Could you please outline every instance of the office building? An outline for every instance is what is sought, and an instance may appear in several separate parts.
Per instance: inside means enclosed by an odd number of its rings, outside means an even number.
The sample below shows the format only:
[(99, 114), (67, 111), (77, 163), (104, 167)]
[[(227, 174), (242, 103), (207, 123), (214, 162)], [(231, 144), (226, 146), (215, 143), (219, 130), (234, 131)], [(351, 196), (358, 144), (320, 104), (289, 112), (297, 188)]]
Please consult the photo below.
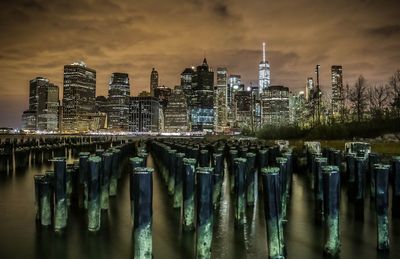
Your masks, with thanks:
[(154, 69), (156, 68), (152, 68), (152, 69), (150, 77), (150, 94), (151, 96), (155, 96), (155, 90), (159, 85), (159, 76), (157, 70)]
[(269, 63), (266, 59), (265, 41), (263, 44), (262, 60), (259, 64), (259, 92), (261, 93), (267, 89), (269, 87), (270, 83), (270, 67)]
[(332, 114), (333, 116), (337, 116), (343, 108), (344, 105), (343, 80), (342, 66), (337, 65), (333, 65), (331, 68), (331, 73), (332, 93), (332, 97), (331, 101), (332, 107)]
[(263, 124), (279, 126), (284, 125), (289, 123), (289, 91), (288, 87), (277, 85), (271, 85), (260, 95), (261, 115), (261, 123)]
[(127, 73), (112, 73), (109, 83), (108, 100), (108, 108), (107, 112), (108, 116), (108, 129), (112, 131), (128, 131), (129, 102), (130, 90), (130, 86), (129, 77)]
[(227, 104), (228, 92), (228, 85), (227, 68), (217, 68), (217, 84), (215, 88), (214, 99), (215, 100), (214, 105), (216, 127), (215, 128), (217, 132), (221, 132), (226, 128), (227, 124), (228, 108)]
[(168, 103), (164, 112), (164, 132), (184, 132), (188, 131), (188, 123), (189, 125), (188, 116), (188, 111), (186, 98), (184, 93), (181, 87), (177, 85), (169, 97)]
[(63, 132), (86, 132), (94, 129), (91, 119), (95, 111), (96, 78), (96, 72), (94, 69), (88, 68), (84, 62), (79, 62), (69, 65), (64, 65), (64, 80), (63, 103)]
[(157, 98), (149, 96), (145, 97), (129, 97), (129, 119), (128, 123), (129, 127), (128, 130), (132, 132), (159, 132), (159, 118), (160, 104)]

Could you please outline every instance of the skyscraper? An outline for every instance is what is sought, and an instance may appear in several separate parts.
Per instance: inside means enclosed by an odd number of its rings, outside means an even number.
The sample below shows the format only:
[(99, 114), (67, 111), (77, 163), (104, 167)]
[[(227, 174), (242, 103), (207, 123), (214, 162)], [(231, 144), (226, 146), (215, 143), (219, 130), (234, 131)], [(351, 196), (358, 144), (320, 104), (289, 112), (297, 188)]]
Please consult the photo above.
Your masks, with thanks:
[(64, 66), (64, 80), (63, 103), (63, 131), (70, 132), (83, 132), (91, 130), (91, 117), (95, 110), (96, 77), (96, 72), (94, 69), (88, 68), (84, 62), (73, 63), (73, 64)]
[(312, 77), (308, 77), (307, 79), (305, 93), (305, 98), (307, 102), (311, 100), (312, 98), (314, 87), (314, 82)]
[(216, 118), (216, 130), (219, 131), (223, 131), (224, 127), (228, 126), (227, 125), (227, 112), (228, 114), (227, 105), (227, 95), (228, 91), (227, 68), (223, 67), (225, 68), (217, 68), (217, 84), (215, 94), (215, 103), (214, 107)]
[(191, 127), (192, 131), (212, 131), (214, 128), (214, 95), (213, 91), (214, 83), (214, 73), (208, 65), (206, 58), (205, 57), (201, 66), (197, 66), (194, 76), (192, 78), (192, 87), (193, 95), (190, 102), (191, 105), (190, 110), (190, 117)]
[(261, 120), (262, 124), (274, 125), (278, 126), (290, 123), (289, 122), (289, 91), (288, 87), (277, 85), (275, 86), (269, 86), (261, 95)]
[(262, 60), (259, 65), (259, 92), (261, 93), (269, 87), (270, 83), (270, 66), (268, 62), (267, 60), (266, 62), (266, 57), (265, 42), (263, 42), (263, 51)]
[(129, 97), (129, 131), (134, 132), (159, 132), (159, 117), (160, 105), (156, 97), (146, 96), (144, 97)]
[(164, 112), (164, 132), (183, 132), (188, 131), (188, 118), (187, 103), (185, 95), (182, 90), (180, 86), (176, 86), (169, 97), (167, 106)]
[(239, 91), (242, 84), (241, 83), (241, 75), (233, 75), (233, 74), (229, 76), (229, 81), (227, 93), (227, 106), (231, 109), (233, 109), (233, 101), (235, 92)]
[(38, 97), (39, 103), (38, 101), (37, 120), (37, 129), (43, 131), (58, 131), (59, 106), (59, 87), (49, 82), (47, 85), (38, 88)]
[(48, 78), (41, 77), (37, 77), (29, 81), (29, 109), (23, 113), (23, 129), (33, 130), (50, 131), (58, 131), (58, 125), (59, 111), (58, 113), (59, 105), (59, 87), (49, 82)]
[(344, 104), (343, 89), (343, 81), (342, 66), (338, 65), (333, 65), (331, 68), (332, 89), (332, 103), (331, 101), (332, 107), (332, 113), (334, 116), (339, 114), (342, 109)]
[(157, 70), (154, 69), (156, 68), (152, 68), (152, 69), (150, 77), (150, 95), (153, 96), (154, 96), (155, 89), (158, 87), (159, 83), (159, 76)]
[(109, 83), (108, 100), (108, 128), (115, 131), (115, 130), (120, 131), (118, 130), (124, 131), (128, 130), (129, 103), (130, 89), (129, 77), (127, 73), (112, 73)]

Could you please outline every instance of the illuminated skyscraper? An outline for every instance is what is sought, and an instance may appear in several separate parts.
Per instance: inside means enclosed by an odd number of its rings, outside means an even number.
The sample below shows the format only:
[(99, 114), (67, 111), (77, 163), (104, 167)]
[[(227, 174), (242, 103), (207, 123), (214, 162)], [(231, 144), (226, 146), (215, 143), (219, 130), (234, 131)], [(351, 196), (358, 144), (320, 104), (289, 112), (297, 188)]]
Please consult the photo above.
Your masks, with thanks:
[(156, 68), (152, 68), (152, 71), (150, 77), (150, 95), (153, 96), (154, 96), (155, 89), (158, 87), (159, 83), (159, 76), (157, 70), (154, 69)]
[(232, 109), (233, 108), (233, 104), (234, 94), (238, 91), (240, 90), (242, 84), (241, 83), (241, 76), (239, 75), (231, 75), (230, 74), (228, 83), (227, 100), (227, 106)]
[(261, 105), (261, 123), (263, 124), (274, 125), (278, 126), (288, 124), (289, 122), (289, 91), (288, 87), (278, 85), (269, 87), (260, 95), (261, 101), (260, 99)]
[(222, 131), (225, 126), (226, 128), (227, 122), (227, 97), (228, 91), (227, 72), (227, 68), (223, 67), (225, 68), (217, 68), (217, 83), (215, 91), (215, 103), (214, 108), (215, 112), (216, 128), (217, 131)]
[(192, 88), (193, 94), (189, 103), (190, 105), (190, 115), (191, 131), (212, 131), (214, 127), (214, 73), (209, 67), (206, 59), (204, 58), (202, 65), (197, 66), (196, 70), (192, 78)]
[(263, 44), (263, 58), (259, 65), (259, 92), (261, 93), (269, 87), (270, 83), (270, 66), (268, 62), (267, 60), (266, 62), (266, 58), (265, 41)]
[(130, 89), (129, 77), (127, 73), (112, 73), (109, 83), (108, 100), (108, 108), (107, 112), (108, 116), (108, 128), (114, 131), (124, 131), (128, 130), (129, 103)]
[(92, 117), (95, 110), (96, 77), (96, 72), (94, 69), (88, 68), (84, 62), (73, 63), (73, 64), (64, 66), (64, 80), (63, 103), (63, 131), (68, 132), (66, 131), (83, 132), (88, 131), (92, 129), (91, 123), (93, 122)]
[(314, 82), (312, 77), (308, 77), (307, 79), (305, 93), (305, 99), (308, 103), (312, 97), (314, 88)]
[(129, 97), (129, 131), (134, 132), (159, 132), (159, 118), (160, 106), (159, 102), (156, 97), (146, 96), (141, 97)]
[(49, 82), (48, 78), (41, 77), (37, 77), (34, 79), (30, 80), (29, 89), (29, 109), (23, 113), (23, 129), (33, 130), (50, 131), (58, 131), (59, 107), (59, 87)]
[(331, 67), (332, 85), (332, 113), (334, 116), (338, 114), (342, 109), (343, 104), (344, 106), (343, 87), (343, 81), (342, 66), (338, 65), (334, 65)]
[(188, 131), (188, 114), (186, 98), (180, 86), (176, 86), (169, 97), (167, 106), (164, 112), (164, 132), (183, 132)]

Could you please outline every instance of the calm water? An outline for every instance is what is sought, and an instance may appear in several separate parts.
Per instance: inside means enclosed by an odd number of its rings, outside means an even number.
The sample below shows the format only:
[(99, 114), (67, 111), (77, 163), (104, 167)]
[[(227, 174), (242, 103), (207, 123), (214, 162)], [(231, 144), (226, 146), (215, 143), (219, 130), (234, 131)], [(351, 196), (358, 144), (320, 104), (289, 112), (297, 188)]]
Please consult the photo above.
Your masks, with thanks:
[[(102, 224), (100, 232), (96, 234), (88, 233), (86, 215), (85, 211), (74, 208), (70, 210), (68, 226), (64, 234), (58, 235), (50, 229), (42, 228), (35, 223), (33, 175), (52, 168), (51, 166), (33, 167), (10, 176), (0, 176), (0, 258), (116, 258), (133, 258), (133, 243), (131, 230), (128, 174), (125, 160), (123, 164), (125, 172), (119, 184), (118, 196), (111, 199), (110, 210), (102, 214)], [(234, 228), (234, 220), (232, 202), (227, 187), (226, 178), (223, 187), (224, 191), (219, 206), (214, 215), (214, 237), (212, 247), (213, 258), (268, 258), (265, 223), (262, 203), (258, 202), (255, 208), (247, 212), (247, 222), (243, 228)], [(288, 222), (285, 229), (288, 258), (322, 258), (323, 227), (314, 224), (314, 217), (312, 193), (308, 181), (305, 176), (295, 174), (293, 181), (293, 190), (288, 211)], [(348, 203), (345, 190), (343, 190), (341, 204), (341, 238), (342, 244), (340, 258), (400, 258), (400, 221), (390, 219), (391, 250), (388, 254), (376, 252), (376, 223), (374, 209), (367, 198), (364, 223), (355, 221), (353, 215), (354, 208)], [(182, 233), (181, 228), (181, 220), (179, 211), (172, 208), (170, 199), (167, 194), (167, 189), (156, 171), (154, 175), (153, 218), (153, 246), (154, 258), (194, 258), (195, 237), (193, 233)], [(149, 157), (148, 166), (153, 167), (153, 159)]]

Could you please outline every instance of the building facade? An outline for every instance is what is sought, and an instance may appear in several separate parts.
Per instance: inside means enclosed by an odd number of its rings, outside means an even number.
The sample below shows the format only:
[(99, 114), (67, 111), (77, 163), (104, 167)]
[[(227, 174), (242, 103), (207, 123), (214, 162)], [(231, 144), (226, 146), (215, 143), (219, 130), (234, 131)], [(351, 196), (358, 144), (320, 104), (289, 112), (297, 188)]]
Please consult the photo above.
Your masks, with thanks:
[(214, 107), (215, 115), (215, 119), (216, 125), (215, 130), (218, 132), (222, 132), (227, 127), (228, 115), (228, 108), (227, 104), (228, 92), (228, 81), (227, 68), (223, 67), (224, 68), (217, 68), (217, 84), (215, 88), (215, 103)]
[(85, 132), (93, 129), (93, 127), (91, 119), (94, 114), (95, 110), (96, 79), (96, 70), (87, 67), (85, 63), (79, 62), (64, 66), (64, 80), (63, 103), (63, 132)]
[(29, 109), (23, 112), (22, 119), (22, 129), (29, 130), (52, 131), (59, 131), (59, 87), (49, 82), (48, 78), (41, 77), (37, 77), (29, 81)]
[(242, 90), (241, 91), (237, 91), (234, 97), (234, 107), (235, 121), (234, 125), (235, 127), (244, 128), (251, 127), (253, 122), (252, 113), (252, 91)]
[(204, 58), (202, 65), (197, 66), (194, 76), (192, 78), (192, 85), (193, 95), (190, 102), (190, 122), (192, 131), (214, 131), (214, 72), (209, 67), (206, 59)]
[(344, 98), (343, 79), (342, 66), (338, 65), (335, 65), (331, 67), (331, 73), (332, 93), (332, 97), (331, 101), (332, 109), (332, 114), (333, 116), (337, 116), (343, 108), (344, 104)]
[(127, 73), (112, 73), (109, 83), (107, 116), (108, 118), (108, 129), (115, 131), (128, 131), (129, 107), (130, 86), (129, 77)]
[(261, 115), (261, 121), (262, 125), (273, 125), (277, 126), (289, 124), (289, 91), (288, 87), (277, 85), (275, 86), (270, 86), (260, 95)]
[(150, 94), (151, 96), (155, 96), (155, 90), (159, 85), (159, 78), (158, 71), (153, 68), (152, 69), (150, 77)]
[(157, 98), (149, 96), (145, 97), (129, 97), (129, 126), (128, 130), (131, 132), (159, 132), (159, 122), (160, 122), (159, 118), (160, 104)]
[(265, 41), (263, 44), (262, 60), (259, 64), (259, 92), (261, 93), (267, 89), (270, 85), (270, 67), (269, 63), (266, 59), (266, 54), (265, 45)]
[(174, 89), (171, 94), (166, 108), (164, 112), (164, 132), (185, 132), (189, 130), (188, 123), (189, 125), (188, 117), (188, 113), (186, 97), (183, 91), (180, 86)]

